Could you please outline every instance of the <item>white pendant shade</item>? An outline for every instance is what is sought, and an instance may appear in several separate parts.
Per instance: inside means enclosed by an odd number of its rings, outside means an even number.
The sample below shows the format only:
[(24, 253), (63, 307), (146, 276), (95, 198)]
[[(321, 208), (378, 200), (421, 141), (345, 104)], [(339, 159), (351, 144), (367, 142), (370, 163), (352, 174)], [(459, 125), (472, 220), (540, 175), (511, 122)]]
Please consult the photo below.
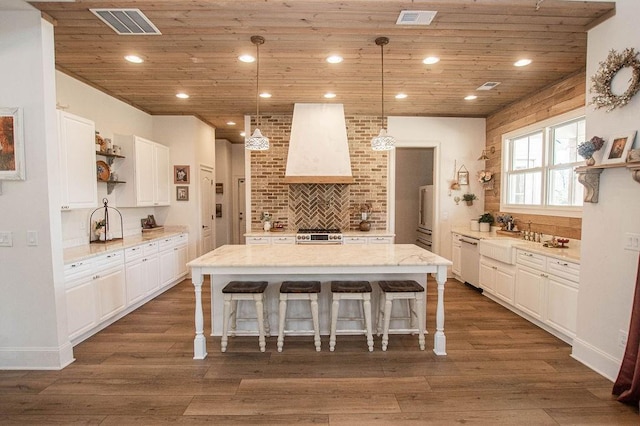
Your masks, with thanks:
[(256, 128), (254, 132), (250, 138), (246, 139), (245, 144), (245, 148), (249, 150), (269, 150), (269, 139), (261, 134), (260, 129)]
[(372, 138), (371, 142), (371, 146), (372, 150), (381, 151), (390, 150), (395, 147), (395, 139), (392, 135), (387, 135), (387, 130), (384, 128), (382, 128), (378, 136)]

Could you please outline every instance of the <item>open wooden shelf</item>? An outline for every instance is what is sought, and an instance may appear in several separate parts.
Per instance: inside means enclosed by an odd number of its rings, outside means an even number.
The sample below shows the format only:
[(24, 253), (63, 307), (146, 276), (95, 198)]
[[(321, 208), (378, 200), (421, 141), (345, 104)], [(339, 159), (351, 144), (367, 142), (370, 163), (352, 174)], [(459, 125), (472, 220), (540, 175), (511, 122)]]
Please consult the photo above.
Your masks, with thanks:
[(584, 166), (578, 167), (574, 170), (578, 175), (578, 181), (585, 187), (584, 200), (586, 202), (597, 203), (599, 196), (599, 188), (600, 176), (603, 170), (615, 168), (627, 168), (631, 173), (632, 179), (639, 183), (640, 183), (640, 161), (633, 162), (606, 164), (602, 164), (590, 166)]

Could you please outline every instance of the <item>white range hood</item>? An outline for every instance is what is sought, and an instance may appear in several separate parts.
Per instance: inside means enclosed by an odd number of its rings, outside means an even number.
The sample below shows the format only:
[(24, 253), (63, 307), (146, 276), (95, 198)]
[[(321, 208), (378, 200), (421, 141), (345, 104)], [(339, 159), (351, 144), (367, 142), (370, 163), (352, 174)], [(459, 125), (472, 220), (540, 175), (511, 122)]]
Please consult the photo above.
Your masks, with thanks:
[(353, 183), (343, 104), (325, 104), (295, 103), (294, 109), (284, 183), (315, 183), (326, 184)]

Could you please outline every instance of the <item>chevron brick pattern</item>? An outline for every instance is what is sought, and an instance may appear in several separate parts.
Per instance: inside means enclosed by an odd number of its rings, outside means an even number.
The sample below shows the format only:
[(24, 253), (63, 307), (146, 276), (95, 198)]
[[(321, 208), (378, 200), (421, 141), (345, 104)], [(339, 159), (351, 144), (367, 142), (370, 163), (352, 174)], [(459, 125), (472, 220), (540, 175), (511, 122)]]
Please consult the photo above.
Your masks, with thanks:
[[(388, 153), (383, 151), (371, 151), (370, 146), (370, 139), (379, 133), (380, 117), (364, 116), (345, 116), (354, 184), (349, 185), (339, 184), (285, 184), (284, 179), (292, 115), (262, 115), (260, 129), (270, 140), (270, 150), (246, 152), (250, 157), (251, 189), (252, 206), (251, 217), (252, 230), (261, 230), (260, 214), (265, 211), (271, 213), (273, 219), (284, 223), (288, 230), (294, 231), (302, 227), (338, 227), (344, 231), (357, 229), (361, 220), (359, 207), (366, 203), (371, 205), (373, 209), (370, 219), (373, 230), (387, 230), (387, 193)], [(253, 129), (256, 122), (252, 122)]]

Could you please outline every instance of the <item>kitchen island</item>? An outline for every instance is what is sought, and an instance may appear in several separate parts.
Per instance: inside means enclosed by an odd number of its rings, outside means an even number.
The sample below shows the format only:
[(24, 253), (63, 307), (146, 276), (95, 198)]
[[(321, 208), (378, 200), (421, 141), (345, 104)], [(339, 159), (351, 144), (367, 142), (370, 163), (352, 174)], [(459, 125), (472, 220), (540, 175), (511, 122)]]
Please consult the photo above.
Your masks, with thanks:
[(448, 260), (411, 244), (394, 245), (390, 244), (373, 245), (224, 245), (188, 263), (191, 270), (195, 294), (195, 322), (194, 359), (203, 359), (207, 356), (206, 341), (204, 334), (204, 313), (202, 305), (202, 285), (206, 274), (211, 276), (211, 335), (219, 336), (222, 332), (222, 316), (223, 300), (220, 290), (231, 280), (266, 280), (273, 295), (267, 309), (269, 314), (277, 313), (277, 283), (287, 280), (317, 280), (322, 282), (324, 301), (320, 308), (322, 334), (327, 334), (329, 290), (325, 288), (331, 280), (346, 280), (351, 279), (375, 281), (397, 279), (413, 279), (426, 288), (428, 273), (434, 274), (437, 282), (436, 330), (434, 334), (434, 352), (438, 355), (446, 355), (446, 340), (444, 332), (444, 287), (447, 275), (447, 269), (452, 263)]

